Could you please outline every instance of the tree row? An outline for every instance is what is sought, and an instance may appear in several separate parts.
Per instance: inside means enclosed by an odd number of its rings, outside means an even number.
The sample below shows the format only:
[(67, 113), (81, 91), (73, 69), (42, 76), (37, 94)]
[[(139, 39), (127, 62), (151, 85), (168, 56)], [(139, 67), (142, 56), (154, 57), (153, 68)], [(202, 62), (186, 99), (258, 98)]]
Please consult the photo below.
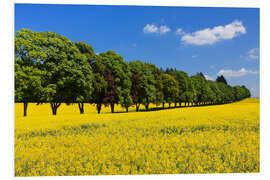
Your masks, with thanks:
[(207, 104), (223, 104), (238, 101), (244, 98), (250, 97), (250, 91), (244, 86), (233, 86), (228, 85), (224, 77), (219, 75), (216, 81), (206, 80), (202, 73), (190, 76), (185, 72), (170, 68), (164, 70), (150, 63), (146, 63), (138, 60), (126, 62), (122, 56), (111, 50), (98, 54), (95, 53), (91, 45), (83, 42), (74, 42), (63, 36), (53, 32), (38, 32), (26, 29), (23, 29), (15, 33), (15, 102), (22, 102), (24, 105), (24, 116), (26, 116), (28, 103), (33, 102), (38, 104), (45, 103), (50, 103), (53, 115), (57, 115), (57, 110), (62, 103), (70, 104), (77, 103), (80, 113), (84, 113), (84, 104), (87, 103), (95, 104), (99, 114), (103, 105), (110, 106), (112, 114), (117, 103), (128, 111), (130, 106), (135, 105), (138, 112), (142, 104), (147, 111), (150, 104), (154, 104), (158, 105), (168, 103), (170, 108), (172, 104), (179, 106), (183, 103), (187, 106), (191, 105), (196, 106)]

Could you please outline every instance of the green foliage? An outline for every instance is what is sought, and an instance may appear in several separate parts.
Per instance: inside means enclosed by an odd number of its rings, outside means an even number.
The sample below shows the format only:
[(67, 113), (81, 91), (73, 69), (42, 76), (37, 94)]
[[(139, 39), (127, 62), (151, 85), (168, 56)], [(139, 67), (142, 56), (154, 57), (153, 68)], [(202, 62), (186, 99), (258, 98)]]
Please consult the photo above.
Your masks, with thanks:
[[(219, 76), (216, 82), (206, 80), (203, 74), (199, 73), (190, 77), (186, 72), (177, 70), (172, 68), (167, 68), (165, 72), (155, 66), (154, 64), (137, 61), (125, 62), (122, 56), (113, 51), (109, 51), (96, 55), (92, 46), (83, 42), (73, 42), (65, 37), (53, 32), (39, 32), (23, 29), (15, 33), (15, 102), (25, 102), (25, 111), (29, 102), (38, 102), (36, 103), (50, 102), (54, 115), (61, 103), (80, 103), (79, 109), (83, 108), (83, 103), (93, 103), (97, 104), (98, 113), (100, 112), (102, 104), (106, 105), (110, 104), (113, 112), (114, 104), (120, 104), (128, 110), (128, 107), (135, 103), (138, 108), (141, 103), (148, 109), (149, 104), (152, 103), (159, 105), (161, 103), (185, 102), (206, 103), (218, 104), (236, 101), (250, 96), (250, 91), (244, 86), (229, 86), (224, 76)], [(133, 84), (134, 89), (131, 89)]]
[(154, 71), (153, 73), (154, 67), (149, 63), (144, 63), (140, 61), (132, 61), (129, 63), (132, 74), (133, 73), (139, 75), (139, 87), (138, 89), (139, 103), (145, 105), (148, 109), (148, 105), (151, 103), (155, 103), (156, 97), (156, 81)]
[(209, 101), (211, 95), (213, 95), (209, 86), (206, 82), (206, 81), (203, 75), (201, 74), (197, 74), (193, 76), (191, 76), (192, 82), (193, 80), (195, 90), (197, 95), (197, 100), (194, 102), (205, 102)]
[(42, 83), (42, 77), (45, 73), (43, 72), (37, 68), (32, 66), (20, 66), (19, 64), (15, 63), (15, 102), (37, 102), (39, 101), (41, 97), (43, 92)]
[(110, 69), (114, 77), (116, 87), (117, 91), (117, 101), (116, 103), (120, 104), (124, 107), (128, 107), (133, 104), (132, 103), (132, 99), (130, 95), (130, 89), (132, 84), (131, 81), (131, 74), (128, 63), (123, 60), (123, 57), (114, 52), (115, 51), (107, 51), (107, 52), (99, 54), (98, 58), (106, 67)]
[(178, 83), (173, 76), (172, 76), (168, 74), (163, 74), (162, 77), (163, 90), (164, 94), (164, 98), (165, 102), (170, 103), (168, 104), (175, 102), (179, 94)]

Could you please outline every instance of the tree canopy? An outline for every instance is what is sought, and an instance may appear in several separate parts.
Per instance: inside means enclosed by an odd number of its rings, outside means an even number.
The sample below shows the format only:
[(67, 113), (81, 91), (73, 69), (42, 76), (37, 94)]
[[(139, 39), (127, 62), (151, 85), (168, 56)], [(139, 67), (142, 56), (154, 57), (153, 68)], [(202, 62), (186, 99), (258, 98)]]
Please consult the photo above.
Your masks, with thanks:
[(56, 115), (58, 107), (63, 103), (69, 104), (74, 103), (78, 103), (80, 113), (84, 113), (84, 103), (91, 103), (96, 105), (98, 113), (100, 113), (102, 105), (111, 107), (111, 112), (114, 112), (114, 105), (118, 104), (125, 108), (127, 112), (130, 106), (135, 105), (138, 112), (140, 105), (144, 105), (147, 111), (151, 103), (156, 105), (168, 103), (170, 108), (172, 102), (181, 106), (181, 103), (197, 105), (210, 104), (220, 104), (238, 101), (244, 98), (250, 97), (250, 91), (244, 86), (230, 86), (223, 75), (217, 77), (216, 81), (206, 80), (202, 72), (191, 76), (189, 76), (186, 72), (172, 68), (168, 68), (164, 71), (153, 64), (143, 62), (139, 60), (126, 62), (122, 56), (111, 50), (99, 54), (95, 54), (93, 47), (85, 42), (73, 42), (66, 37), (53, 32), (38, 32), (26, 29), (23, 29), (15, 33), (15, 102), (20, 102), (24, 103), (24, 115), (27, 116), (27, 103), (34, 102), (38, 104), (48, 102), (51, 106), (53, 115)]

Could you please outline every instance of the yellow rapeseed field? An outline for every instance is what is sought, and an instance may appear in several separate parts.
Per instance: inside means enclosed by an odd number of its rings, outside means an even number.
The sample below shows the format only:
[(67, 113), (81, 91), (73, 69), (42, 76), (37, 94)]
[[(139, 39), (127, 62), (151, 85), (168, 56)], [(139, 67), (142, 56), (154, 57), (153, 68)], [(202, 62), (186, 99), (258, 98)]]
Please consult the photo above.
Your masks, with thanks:
[[(109, 113), (109, 107), (103, 110), (101, 114), (97, 114), (94, 105), (85, 104), (85, 114), (80, 114), (77, 104), (68, 106), (64, 104), (60, 106), (56, 116), (51, 115), (50, 104), (35, 105), (31, 103), (28, 108), (28, 116), (23, 118), (23, 105), (15, 103), (15, 176), (51, 176), (74, 175), (102, 175), (125, 174), (164, 174), (187, 173), (220, 173), (243, 172), (259, 172), (259, 147), (260, 143), (259, 100), (250, 98), (236, 103), (222, 105), (180, 108), (146, 112)], [(116, 111), (125, 111), (118, 106)]]

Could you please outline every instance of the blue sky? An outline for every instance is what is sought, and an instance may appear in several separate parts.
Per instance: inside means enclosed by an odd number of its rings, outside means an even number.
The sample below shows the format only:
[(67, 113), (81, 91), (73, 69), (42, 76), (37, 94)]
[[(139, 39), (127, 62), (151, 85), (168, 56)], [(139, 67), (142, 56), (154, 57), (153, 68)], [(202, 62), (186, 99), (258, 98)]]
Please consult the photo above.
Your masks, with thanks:
[(82, 5), (45, 5), (15, 4), (15, 31), (25, 28), (37, 31), (52, 31), (60, 34), (66, 36), (73, 41), (83, 41), (92, 45), (96, 53), (113, 50), (122, 55), (126, 61), (135, 60), (141, 60), (145, 62), (150, 62), (160, 67), (165, 68), (170, 67), (185, 71), (190, 75), (202, 72), (210, 79), (216, 79), (217, 75), (223, 74), (227, 80), (231, 85), (245, 85), (250, 89), (253, 97), (259, 97), (259, 9), (253, 8), (214, 8), (186, 7), (160, 7), (138, 6), (104, 6)]

